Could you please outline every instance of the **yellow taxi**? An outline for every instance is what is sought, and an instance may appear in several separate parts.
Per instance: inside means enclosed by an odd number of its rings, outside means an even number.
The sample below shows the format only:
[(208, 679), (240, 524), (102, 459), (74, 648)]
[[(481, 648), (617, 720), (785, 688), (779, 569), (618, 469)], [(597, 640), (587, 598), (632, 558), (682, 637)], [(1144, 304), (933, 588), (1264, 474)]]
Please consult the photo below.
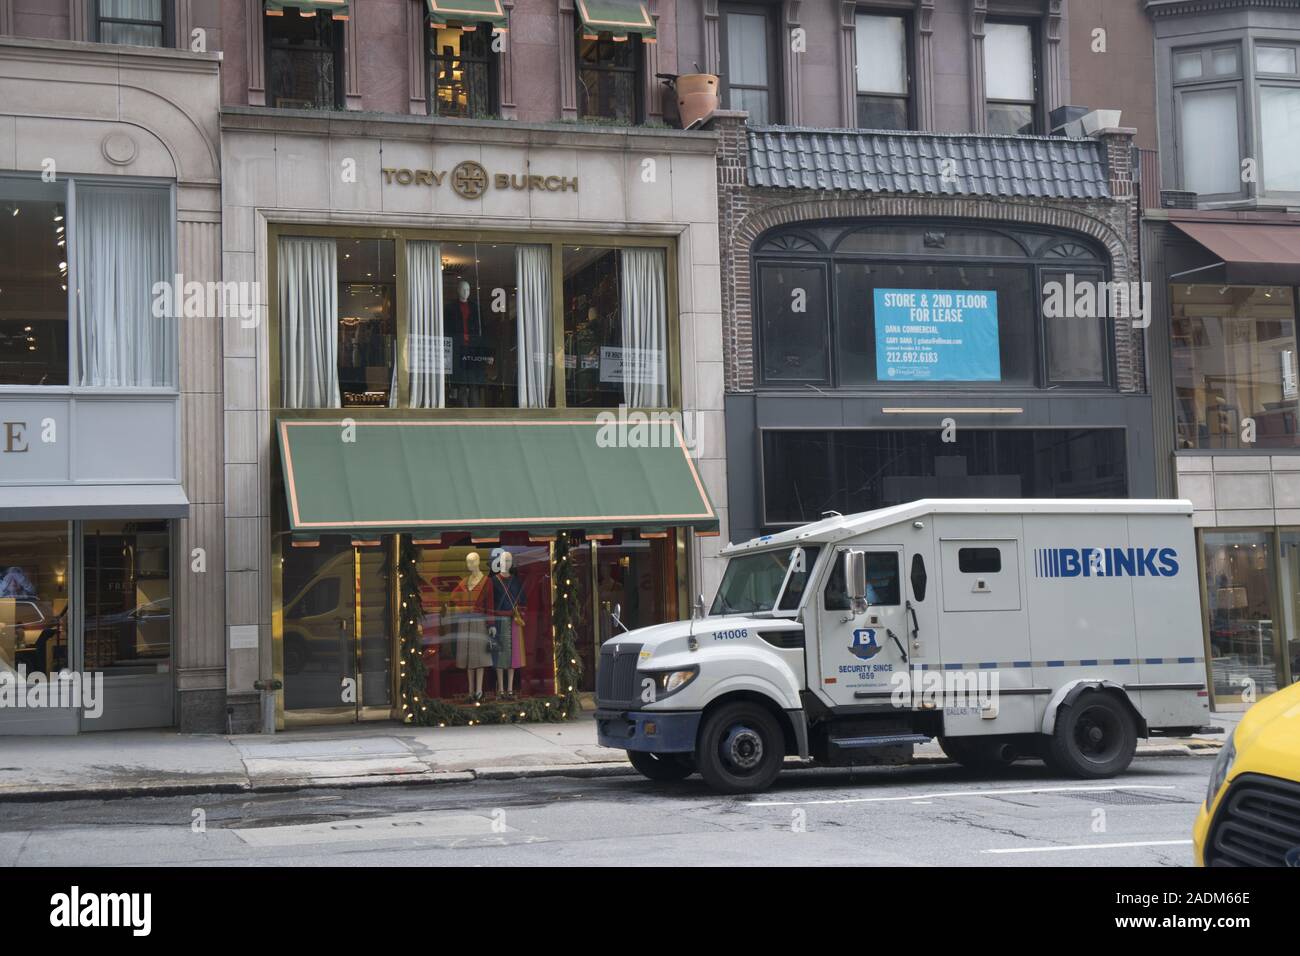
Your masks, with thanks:
[(1300, 682), (1253, 704), (1217, 757), (1209, 782), (1207, 796), (1196, 821), (1193, 834), (1195, 860), (1198, 866), (1300, 866)]

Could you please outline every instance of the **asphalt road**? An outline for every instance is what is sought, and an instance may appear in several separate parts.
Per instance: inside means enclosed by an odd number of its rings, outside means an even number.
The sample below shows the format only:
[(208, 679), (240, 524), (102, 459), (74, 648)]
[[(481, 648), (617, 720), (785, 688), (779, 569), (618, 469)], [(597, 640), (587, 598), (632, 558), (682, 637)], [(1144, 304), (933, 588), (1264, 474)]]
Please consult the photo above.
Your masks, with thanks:
[(539, 778), (426, 786), (395, 786), (282, 793), (0, 804), (0, 866), (188, 865), (726, 865), (1186, 866), (1191, 863), (1190, 833), (1212, 761), (1203, 757), (1138, 758), (1122, 778), (1088, 783), (1059, 777), (1032, 761), (991, 778), (950, 765), (787, 771), (768, 794), (719, 798), (696, 778), (674, 785), (653, 784), (638, 777)]

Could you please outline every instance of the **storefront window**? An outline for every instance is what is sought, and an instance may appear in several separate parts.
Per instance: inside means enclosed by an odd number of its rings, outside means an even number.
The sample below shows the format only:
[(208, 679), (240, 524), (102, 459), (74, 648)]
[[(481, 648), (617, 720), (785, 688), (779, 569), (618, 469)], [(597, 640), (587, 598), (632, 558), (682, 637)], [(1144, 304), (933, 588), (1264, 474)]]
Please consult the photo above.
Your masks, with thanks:
[(877, 509), (922, 498), (1100, 498), (1123, 497), (1127, 494), (1125, 436), (1123, 429), (957, 429), (954, 441), (946, 442), (939, 430), (861, 430), (827, 431), (766, 431), (763, 435), (763, 481), (766, 525), (799, 524), (817, 520), (829, 510), (846, 514)]
[(65, 188), (62, 184), (0, 178), (0, 385), (67, 386), (69, 373), (68, 264)]
[[(899, 384), (975, 382), (1007, 386), (1032, 386), (1035, 381), (1036, 303), (1031, 291), (1032, 271), (1025, 267), (907, 263), (843, 263), (836, 264), (838, 315), (838, 367), (841, 384)], [(764, 309), (769, 300), (764, 286)]]
[(1282, 611), (1284, 626), (1282, 630), (1284, 637), (1284, 657), (1289, 669), (1284, 678), (1293, 683), (1300, 682), (1300, 531), (1282, 531), (1280, 538), (1280, 550), (1279, 559), (1281, 574), (1283, 606)]
[(1178, 445), (1182, 448), (1279, 448), (1300, 446), (1297, 424), (1298, 400), (1294, 295), (1288, 287), (1194, 285), (1178, 284), (1171, 287), (1173, 376), (1177, 402)]
[(492, 31), (486, 26), (464, 29), (431, 24), (429, 28), (430, 56), (430, 113), (434, 115), (473, 118), (488, 117), (494, 114), (493, 94), (494, 55), (492, 51)]
[[(441, 244), (443, 319), (444, 335), (449, 339), (451, 367), (447, 380), (446, 407), (519, 407), (519, 381), (519, 299), (516, 272), (517, 246), (500, 244), (446, 242)], [(533, 316), (539, 327), (537, 331), (549, 340), (549, 294)], [(542, 360), (550, 357), (547, 349), (538, 348)], [(538, 394), (538, 405), (545, 405), (547, 396)], [(542, 268), (549, 270), (549, 253)], [(549, 275), (540, 279), (549, 288)]]
[(481, 699), (549, 696), (555, 692), (554, 644), (551, 623), (551, 553), (549, 544), (464, 544), (456, 545), (424, 545), (419, 548), (418, 570), (424, 615), (423, 630), (427, 676), (426, 693), (431, 698), (463, 703)]
[(169, 671), (172, 653), (172, 599), (170, 533), (167, 521), (138, 522), (87, 522), (83, 527), (84, 660), (86, 670), (113, 673), (155, 673)]
[(823, 382), (828, 376), (826, 332), (827, 312), (825, 267), (816, 265), (762, 263), (759, 267), (759, 287), (763, 305), (761, 330), (764, 380), (772, 382)]
[(23, 674), (54, 673), (70, 665), (68, 608), (69, 603), (70, 532), (66, 522), (0, 524), (0, 669)]
[(1216, 703), (1233, 702), (1249, 703), (1278, 689), (1281, 671), (1276, 649), (1277, 632), (1273, 583), (1272, 535), (1267, 532), (1205, 532), (1203, 546), (1211, 654), (1210, 671)]
[(394, 244), (392, 240), (351, 239), (338, 243), (338, 366), (339, 386), (343, 406), (387, 406), (395, 404), (396, 276)]
[(666, 259), (663, 249), (614, 249), (567, 245), (563, 250), (566, 399), (568, 406), (599, 406), (661, 407), (667, 404), (667, 320)]

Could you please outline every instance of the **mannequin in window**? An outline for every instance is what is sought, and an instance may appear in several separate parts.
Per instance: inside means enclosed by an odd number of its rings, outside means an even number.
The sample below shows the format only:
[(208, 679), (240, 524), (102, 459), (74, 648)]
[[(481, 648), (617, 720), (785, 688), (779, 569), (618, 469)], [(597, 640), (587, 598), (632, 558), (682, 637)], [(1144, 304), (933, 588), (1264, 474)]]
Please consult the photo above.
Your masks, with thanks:
[(498, 695), (505, 699), (514, 699), (515, 671), (523, 666), (526, 658), (524, 635), (525, 596), (522, 581), (513, 572), (513, 555), (507, 550), (499, 548), (491, 552), (492, 575), (492, 623), (488, 632), (493, 648), (493, 659), (496, 670)]
[(469, 698), (472, 702), (482, 700), (484, 672), (494, 661), (489, 649), (489, 631), (491, 586), (488, 577), (481, 571), (481, 560), (478, 552), (470, 552), (466, 559), (468, 574), (453, 590), (448, 608), (455, 641), (456, 667), (467, 671), (467, 685)]
[(457, 281), (456, 297), (448, 302), (444, 311), (444, 332), (453, 342), (453, 365), (451, 383), (462, 395), (462, 405), (482, 406), (481, 386), (487, 381), (487, 366), (495, 361), (490, 345), (485, 337), (478, 304), (472, 297), (472, 287), (469, 281), (463, 278)]

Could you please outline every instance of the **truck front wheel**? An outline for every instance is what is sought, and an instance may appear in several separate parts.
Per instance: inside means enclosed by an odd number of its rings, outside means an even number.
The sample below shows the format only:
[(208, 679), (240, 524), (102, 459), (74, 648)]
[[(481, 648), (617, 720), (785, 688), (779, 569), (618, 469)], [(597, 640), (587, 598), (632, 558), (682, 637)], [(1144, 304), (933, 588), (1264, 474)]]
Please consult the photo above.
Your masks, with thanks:
[(1112, 694), (1095, 690), (1087, 690), (1058, 712), (1053, 736), (1048, 741), (1044, 756), (1048, 766), (1060, 773), (1079, 778), (1106, 778), (1121, 773), (1129, 766), (1136, 750), (1136, 725), (1127, 707)]
[(653, 781), (662, 782), (681, 781), (695, 771), (688, 755), (672, 753), (662, 754), (640, 751), (628, 751), (628, 758), (633, 767), (643, 776)]
[(784, 759), (784, 736), (775, 718), (761, 706), (742, 702), (723, 706), (707, 718), (699, 735), (696, 760), (701, 775), (710, 788), (723, 793), (752, 793), (766, 789), (779, 773)]

